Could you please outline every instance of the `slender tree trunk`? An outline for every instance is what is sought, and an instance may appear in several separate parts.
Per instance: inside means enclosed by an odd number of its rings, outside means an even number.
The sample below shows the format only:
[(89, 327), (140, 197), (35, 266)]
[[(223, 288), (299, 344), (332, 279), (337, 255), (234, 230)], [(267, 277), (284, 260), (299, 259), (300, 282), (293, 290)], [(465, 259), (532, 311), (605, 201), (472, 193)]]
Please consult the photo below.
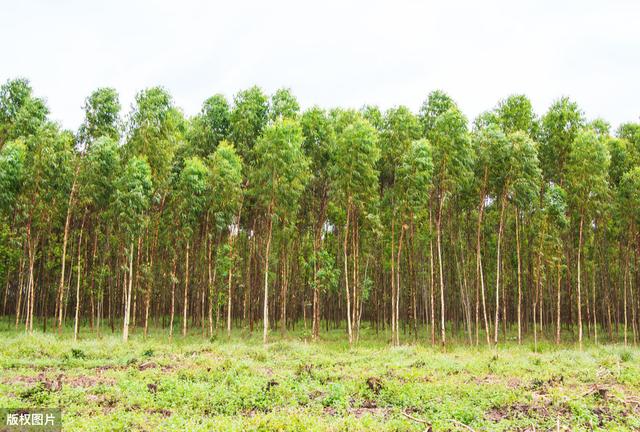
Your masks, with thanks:
[(66, 254), (69, 230), (75, 192), (77, 187), (77, 176), (80, 165), (78, 164), (74, 175), (74, 179), (70, 193), (67, 209), (63, 238), (61, 262), (61, 271), (57, 297), (59, 306), (58, 317), (58, 334), (62, 333), (63, 300), (64, 290), (64, 283), (66, 259)]
[(442, 195), (439, 199), (439, 204), (438, 215), (436, 225), (437, 236), (436, 240), (437, 246), (439, 270), (440, 288), (441, 321), (441, 343), (444, 348), (446, 344), (445, 313), (444, 294), (444, 290), (445, 292), (443, 269), (441, 246), (441, 230), (442, 210), (444, 198)]
[(347, 253), (348, 247), (349, 222), (350, 218), (351, 208), (351, 198), (349, 198), (347, 208), (343, 246), (344, 275), (345, 281), (345, 286), (347, 309), (347, 324), (348, 336), (350, 347), (353, 343), (353, 339), (351, 317), (351, 305), (349, 284), (348, 261)]
[(583, 227), (583, 223), (584, 217), (581, 211), (579, 227), (579, 239), (577, 257), (577, 296), (578, 318), (578, 335), (579, 347), (582, 351), (582, 342), (583, 336), (582, 319), (581, 296), (581, 255), (582, 247)]
[(404, 234), (406, 227), (405, 225), (401, 225), (400, 230), (401, 228), (400, 237), (398, 243), (397, 257), (396, 276), (396, 292), (395, 305), (396, 323), (396, 327), (394, 345), (397, 346), (399, 345), (399, 329), (398, 325), (399, 317), (400, 287), (401, 277), (400, 267), (402, 247), (403, 243)]
[(78, 245), (78, 252), (77, 273), (76, 296), (75, 318), (74, 321), (74, 342), (77, 342), (78, 330), (79, 315), (80, 303), (80, 289), (82, 269), (81, 262), (81, 245), (84, 225), (86, 214), (85, 212), (79, 234)]
[(497, 244), (496, 269), (496, 306), (495, 315), (494, 338), (494, 343), (496, 346), (498, 342), (499, 326), (499, 321), (500, 305), (499, 301), (500, 285), (501, 257), (501, 245), (503, 229), (504, 219), (504, 214), (506, 199), (504, 195), (501, 198), (501, 205), (499, 225)]
[[(434, 257), (433, 242), (431, 237), (429, 241), (430, 255), (430, 303), (431, 333), (431, 342), (434, 347), (436, 343), (435, 332), (436, 323), (435, 325), (435, 292), (434, 261)], [(430, 229), (431, 227), (431, 210), (430, 212)]]
[(522, 301), (521, 274), (521, 260), (520, 247), (519, 224), (519, 213), (517, 207), (515, 209), (515, 218), (516, 226), (515, 224), (516, 236), (517, 262), (517, 276), (518, 298), (517, 314), (518, 334), (518, 344), (522, 344), (522, 317), (521, 313)]
[[(476, 234), (476, 271), (481, 294), (486, 341), (488, 346), (491, 344), (490, 339), (490, 335), (489, 322), (486, 305), (486, 300), (484, 280), (482, 260), (481, 241), (482, 223), (484, 211), (485, 197), (485, 187), (483, 186), (480, 198)], [(483, 185), (487, 183), (488, 170), (489, 169), (485, 168)]]
[(123, 328), (123, 339), (126, 343), (128, 341), (129, 329), (129, 319), (131, 304), (132, 287), (133, 279), (133, 263), (134, 241), (132, 240), (130, 247), (129, 265), (128, 286), (126, 289), (126, 297), (125, 312)]
[(169, 337), (170, 341), (173, 336), (174, 323), (175, 309), (175, 292), (177, 276), (176, 274), (177, 266), (177, 258), (174, 254), (173, 259), (171, 278), (171, 303), (170, 316)]
[(269, 221), (268, 235), (266, 244), (265, 257), (264, 280), (264, 294), (263, 317), (263, 344), (266, 344), (268, 340), (269, 320), (268, 299), (268, 286), (269, 264), (269, 257), (272, 237), (273, 219), (273, 215), (271, 214), (273, 205), (273, 199), (270, 205), (268, 213)]
[(560, 345), (561, 339), (561, 266), (559, 262), (557, 265), (557, 296), (556, 315), (556, 345)]
[(182, 336), (185, 337), (187, 333), (187, 323), (188, 301), (189, 279), (189, 262), (190, 242), (188, 239), (187, 241), (185, 257), (185, 280), (183, 300), (183, 313), (182, 332)]

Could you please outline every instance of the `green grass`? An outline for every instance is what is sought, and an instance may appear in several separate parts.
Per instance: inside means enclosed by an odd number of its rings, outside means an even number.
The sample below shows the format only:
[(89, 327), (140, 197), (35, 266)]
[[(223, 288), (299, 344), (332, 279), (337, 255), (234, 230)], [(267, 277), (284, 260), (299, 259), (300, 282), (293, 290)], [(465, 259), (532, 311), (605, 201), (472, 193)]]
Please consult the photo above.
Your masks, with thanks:
[(0, 342), (0, 407), (63, 407), (64, 431), (171, 431), (308, 431), (424, 431), (427, 426), (402, 414), (429, 422), (435, 431), (465, 430), (459, 422), (479, 431), (556, 430), (557, 422), (568, 431), (593, 430), (625, 431), (640, 430), (640, 350), (618, 346), (587, 346), (581, 353), (572, 346), (557, 347), (541, 342), (536, 353), (530, 343), (520, 346), (511, 342), (496, 349), (469, 347), (459, 344), (444, 351), (423, 344), (389, 347), (384, 337), (364, 331), (359, 344), (350, 350), (343, 331), (328, 332), (318, 344), (309, 343), (298, 332), (283, 338), (274, 330), (271, 343), (263, 347), (260, 333), (250, 336), (237, 333), (230, 338), (205, 339), (195, 334), (169, 341), (166, 333), (156, 329), (146, 341), (138, 328), (128, 343), (123, 343), (119, 334), (96, 337), (83, 327), (82, 339), (75, 344), (66, 329), (64, 336), (36, 333), (32, 336), (2, 328)]

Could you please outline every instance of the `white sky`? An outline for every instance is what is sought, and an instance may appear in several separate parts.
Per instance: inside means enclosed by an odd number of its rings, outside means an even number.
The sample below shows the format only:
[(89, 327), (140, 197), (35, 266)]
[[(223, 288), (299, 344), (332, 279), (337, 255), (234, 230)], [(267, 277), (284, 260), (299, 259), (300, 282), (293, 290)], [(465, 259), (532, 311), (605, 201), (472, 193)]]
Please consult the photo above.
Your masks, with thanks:
[(521, 1), (322, 1), (154, 1), (117, 0), (103, 1), (0, 0), (0, 81), (20, 76), (30, 79), (37, 95), (46, 98), (54, 119), (73, 130), (81, 123), (83, 99), (99, 86), (110, 86), (118, 89), (125, 114), (138, 90), (155, 85), (164, 85), (187, 115), (196, 114), (205, 98), (218, 92), (230, 97), (239, 90), (257, 83), (269, 93), (282, 86), (291, 88), (303, 106), (349, 106), (357, 108), (367, 103), (387, 107), (403, 104), (416, 111), (430, 90), (443, 89), (451, 95), (470, 119), (511, 93), (525, 93), (530, 97), (538, 114), (543, 113), (554, 99), (565, 94), (578, 102), (588, 118), (603, 117), (616, 126), (623, 121), (637, 121), (640, 114), (640, 1), (563, 1), (559, 0)]

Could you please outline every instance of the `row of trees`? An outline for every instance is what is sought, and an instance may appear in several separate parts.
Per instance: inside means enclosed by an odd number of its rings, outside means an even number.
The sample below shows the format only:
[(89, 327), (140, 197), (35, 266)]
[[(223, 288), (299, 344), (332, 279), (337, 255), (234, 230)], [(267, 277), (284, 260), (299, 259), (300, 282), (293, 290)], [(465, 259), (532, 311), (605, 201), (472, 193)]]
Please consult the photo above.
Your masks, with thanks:
[(8, 80), (0, 89), (0, 273), (3, 316), (11, 316), (11, 324), (31, 332), (35, 323), (59, 331), (72, 320), (75, 338), (84, 323), (95, 333), (122, 326), (124, 340), (137, 327), (146, 335), (151, 325), (164, 328), (172, 338), (175, 327), (209, 336), (238, 326), (251, 333), (261, 323), (265, 343), (272, 325), (283, 331), (303, 325), (316, 340), (324, 329), (345, 326), (349, 343), (357, 342), (363, 322), (381, 332), (390, 330), (393, 345), (410, 338), (445, 344), (450, 334), (474, 344), (494, 344), (511, 334), (521, 343), (525, 334), (553, 338), (598, 339), (638, 341), (638, 313), (640, 189), (640, 123), (621, 124), (614, 136), (605, 120), (587, 121), (574, 101), (559, 99), (539, 118), (525, 95), (510, 96), (469, 124), (455, 102), (442, 91), (431, 92), (417, 114), (402, 106), (382, 112), (373, 105), (357, 110), (311, 108), (303, 112), (289, 89), (278, 90), (269, 98), (258, 86), (237, 93), (230, 104), (221, 94), (208, 98), (197, 116), (186, 119), (165, 89), (156, 86), (139, 93), (125, 119), (115, 89), (99, 88), (85, 100), (85, 119), (75, 134), (50, 121), (45, 101), (34, 96), (27, 80)]

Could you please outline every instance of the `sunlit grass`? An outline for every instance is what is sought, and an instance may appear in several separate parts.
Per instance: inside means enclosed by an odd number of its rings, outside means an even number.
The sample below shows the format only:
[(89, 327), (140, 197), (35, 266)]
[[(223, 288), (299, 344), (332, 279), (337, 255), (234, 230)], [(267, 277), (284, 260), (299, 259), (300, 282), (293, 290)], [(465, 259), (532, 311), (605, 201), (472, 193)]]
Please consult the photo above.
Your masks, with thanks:
[[(321, 342), (312, 343), (302, 325), (284, 335), (274, 330), (266, 347), (261, 343), (261, 333), (235, 329), (229, 341), (222, 330), (213, 338), (202, 336), (198, 327), (185, 338), (178, 334), (170, 341), (167, 329), (153, 328), (146, 339), (137, 328), (128, 343), (122, 342), (120, 333), (103, 327), (100, 337), (84, 326), (76, 343), (68, 328), (60, 335), (7, 330), (8, 322), (0, 326), (0, 407), (59, 406), (63, 409), (64, 431), (107, 430), (214, 430), (357, 431), (362, 430), (425, 431), (425, 425), (404, 414), (430, 423), (435, 431), (460, 430), (459, 422), (478, 430), (504, 431), (556, 429), (557, 423), (575, 430), (637, 430), (640, 426), (640, 363), (640, 352), (631, 346), (586, 344), (582, 353), (572, 344), (558, 346), (542, 340), (534, 352), (531, 339), (520, 345), (512, 341), (492, 347), (464, 345), (464, 334), (451, 339), (455, 342), (444, 350), (439, 346), (432, 347), (425, 331), (416, 342), (406, 334), (402, 346), (390, 347), (390, 335), (365, 328), (357, 345), (350, 348), (342, 329), (323, 332)], [(54, 386), (61, 374), (61, 389)]]

